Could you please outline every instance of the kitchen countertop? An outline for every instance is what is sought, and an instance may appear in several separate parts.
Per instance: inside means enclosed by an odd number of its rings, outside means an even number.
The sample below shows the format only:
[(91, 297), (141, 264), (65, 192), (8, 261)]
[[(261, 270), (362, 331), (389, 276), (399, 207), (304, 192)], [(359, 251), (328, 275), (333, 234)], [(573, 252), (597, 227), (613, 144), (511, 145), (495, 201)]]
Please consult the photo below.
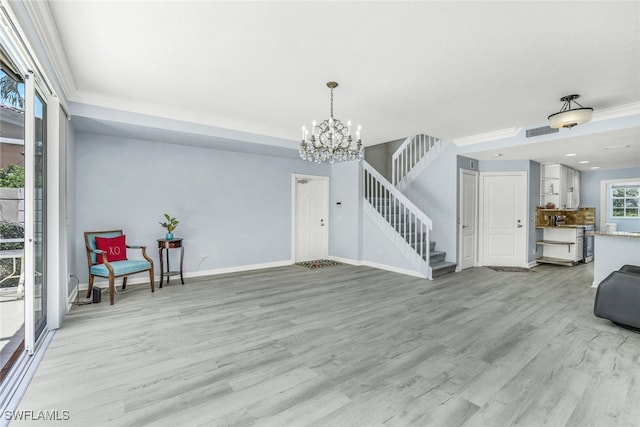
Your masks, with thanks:
[(622, 231), (612, 232), (595, 231), (591, 233), (588, 234), (592, 234), (598, 236), (624, 237), (639, 238), (640, 240), (640, 232), (626, 232)]
[(569, 228), (577, 228), (586, 227), (594, 224), (580, 225), (568, 225), (564, 224), (566, 225), (550, 226), (536, 226), (537, 229), (550, 229)]

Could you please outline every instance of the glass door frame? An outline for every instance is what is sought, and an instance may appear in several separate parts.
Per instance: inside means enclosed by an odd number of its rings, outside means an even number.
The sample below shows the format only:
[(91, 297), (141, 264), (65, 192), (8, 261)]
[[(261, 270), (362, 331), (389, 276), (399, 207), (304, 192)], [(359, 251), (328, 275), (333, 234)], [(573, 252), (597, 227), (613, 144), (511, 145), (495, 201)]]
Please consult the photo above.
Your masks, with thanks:
[[(46, 329), (47, 323), (47, 305), (46, 301), (47, 291), (46, 277), (44, 278), (41, 292), (43, 316), (43, 322), (36, 324), (35, 283), (36, 266), (35, 261), (35, 249), (36, 239), (35, 234), (36, 208), (35, 199), (36, 193), (35, 170), (36, 148), (36, 120), (35, 101), (37, 95), (46, 110), (48, 103), (47, 91), (41, 90), (32, 71), (25, 77), (25, 201), (25, 241), (24, 248), (25, 254), (24, 258), (25, 262), (25, 349), (30, 356), (34, 353), (37, 341)], [(46, 226), (43, 235), (45, 251), (45, 263), (46, 261)], [(46, 145), (47, 128), (45, 127), (43, 137)], [(42, 191), (46, 193), (46, 183), (42, 184)], [(46, 217), (41, 220), (46, 224)], [(42, 274), (46, 274), (46, 266)], [(43, 206), (44, 212), (46, 212), (46, 206)], [(46, 204), (46, 195), (43, 200)]]

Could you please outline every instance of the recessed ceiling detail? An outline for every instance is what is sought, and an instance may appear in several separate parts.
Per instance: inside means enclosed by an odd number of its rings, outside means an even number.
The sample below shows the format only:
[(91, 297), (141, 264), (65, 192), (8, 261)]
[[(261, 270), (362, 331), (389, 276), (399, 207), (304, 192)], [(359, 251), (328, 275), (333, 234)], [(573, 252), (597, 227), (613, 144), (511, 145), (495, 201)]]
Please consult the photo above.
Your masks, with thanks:
[[(512, 128), (521, 129), (541, 124), (541, 111), (557, 111), (558, 90), (576, 87), (591, 100), (595, 110), (640, 102), (640, 58), (637, 35), (638, 2), (581, 2), (579, 8), (572, 2), (367, 2), (332, 2), (329, 8), (325, 2), (216, 2), (51, 1), (45, 2), (5, 2), (12, 8), (32, 6), (42, 10), (34, 28), (59, 57), (53, 61), (62, 72), (70, 101), (286, 139), (296, 148), (300, 133), (292, 123), (309, 123), (323, 105), (323, 89), (314, 85), (334, 75), (342, 86), (338, 115), (354, 111), (366, 132), (367, 146), (425, 132), (445, 140), (462, 139)], [(615, 93), (615, 105), (600, 105), (611, 101)]]

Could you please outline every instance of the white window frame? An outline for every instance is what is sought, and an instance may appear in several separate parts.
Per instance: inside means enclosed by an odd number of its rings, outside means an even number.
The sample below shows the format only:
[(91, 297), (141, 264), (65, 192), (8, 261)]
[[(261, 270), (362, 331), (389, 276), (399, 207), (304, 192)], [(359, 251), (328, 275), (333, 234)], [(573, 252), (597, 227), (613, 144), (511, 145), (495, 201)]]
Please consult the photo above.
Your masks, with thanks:
[[(615, 179), (605, 180), (601, 180), (600, 209), (600, 230), (605, 230), (607, 221), (610, 220), (624, 220), (635, 219), (630, 217), (611, 217), (609, 210), (609, 205), (611, 204), (608, 190), (611, 185), (616, 185), (633, 182), (640, 182), (640, 177), (635, 177), (631, 178)], [(640, 219), (638, 216), (636, 220)]]
[(614, 197), (613, 193), (614, 187), (627, 189), (633, 187), (640, 187), (640, 181), (636, 182), (625, 182), (618, 184), (610, 184), (607, 198), (608, 196), (608, 215), (610, 219), (625, 219), (640, 220), (640, 216), (627, 216), (626, 213), (627, 208), (626, 205), (621, 208), (625, 210), (625, 215), (621, 216), (614, 216), (613, 214), (614, 208), (613, 203), (614, 199), (620, 199), (624, 200), (631, 199), (636, 199), (636, 205), (635, 209), (638, 210), (640, 207), (640, 195), (630, 198), (626, 197)]

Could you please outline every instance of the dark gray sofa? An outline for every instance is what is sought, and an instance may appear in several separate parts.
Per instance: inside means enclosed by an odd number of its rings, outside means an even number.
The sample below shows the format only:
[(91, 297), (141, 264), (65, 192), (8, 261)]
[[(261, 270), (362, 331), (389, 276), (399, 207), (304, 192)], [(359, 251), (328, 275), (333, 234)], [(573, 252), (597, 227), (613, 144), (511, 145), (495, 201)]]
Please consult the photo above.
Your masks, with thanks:
[(595, 316), (609, 320), (621, 326), (640, 332), (640, 266), (626, 265), (617, 271), (613, 272), (600, 283), (597, 290), (594, 307), (594, 312)]

